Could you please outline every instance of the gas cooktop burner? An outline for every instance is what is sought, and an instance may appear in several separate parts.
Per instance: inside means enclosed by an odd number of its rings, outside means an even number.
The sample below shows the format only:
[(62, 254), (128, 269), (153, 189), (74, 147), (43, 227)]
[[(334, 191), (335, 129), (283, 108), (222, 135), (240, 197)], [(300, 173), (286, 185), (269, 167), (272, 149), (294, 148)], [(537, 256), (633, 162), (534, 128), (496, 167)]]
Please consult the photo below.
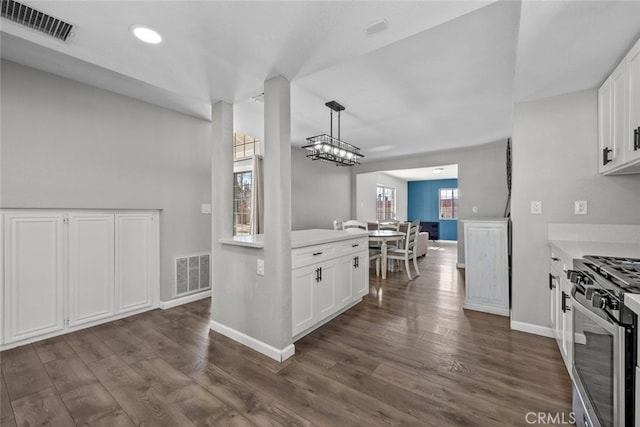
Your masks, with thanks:
[(598, 272), (604, 275), (607, 279), (611, 280), (618, 285), (624, 288), (634, 288), (636, 292), (640, 292), (640, 259), (635, 258), (615, 257), (609, 257), (588, 255), (583, 258), (591, 263), (597, 268)]

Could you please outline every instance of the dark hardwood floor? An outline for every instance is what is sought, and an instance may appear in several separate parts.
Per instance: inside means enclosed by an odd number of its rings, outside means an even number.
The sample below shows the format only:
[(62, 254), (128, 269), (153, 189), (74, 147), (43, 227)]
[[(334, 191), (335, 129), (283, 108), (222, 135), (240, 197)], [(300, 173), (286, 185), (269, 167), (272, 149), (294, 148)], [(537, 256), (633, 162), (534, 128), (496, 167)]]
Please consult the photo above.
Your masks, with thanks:
[(384, 281), (372, 272), (370, 292), (363, 302), (296, 343), (296, 355), (281, 364), (209, 330), (209, 299), (164, 311), (157, 310), (1, 353), (1, 425), (102, 426), (192, 426), (307, 425), (330, 426), (356, 425), (475, 426), (527, 426), (527, 412), (564, 413), (567, 420), (571, 407), (570, 382), (554, 340), (510, 330), (508, 318), (462, 309), (464, 286), (462, 272), (456, 269), (456, 246), (451, 244), (431, 242), (428, 254), (418, 262), (422, 274), (410, 283), (403, 271), (391, 273)]

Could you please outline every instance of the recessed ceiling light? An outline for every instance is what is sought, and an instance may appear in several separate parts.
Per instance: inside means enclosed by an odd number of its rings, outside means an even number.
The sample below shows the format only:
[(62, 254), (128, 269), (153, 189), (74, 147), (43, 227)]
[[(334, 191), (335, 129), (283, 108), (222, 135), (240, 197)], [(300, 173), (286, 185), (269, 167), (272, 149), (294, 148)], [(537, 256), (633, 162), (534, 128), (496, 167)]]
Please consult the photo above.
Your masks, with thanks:
[(131, 27), (131, 32), (139, 39), (147, 43), (154, 44), (159, 44), (162, 40), (162, 36), (158, 32), (151, 28), (146, 26), (140, 25), (135, 25)]

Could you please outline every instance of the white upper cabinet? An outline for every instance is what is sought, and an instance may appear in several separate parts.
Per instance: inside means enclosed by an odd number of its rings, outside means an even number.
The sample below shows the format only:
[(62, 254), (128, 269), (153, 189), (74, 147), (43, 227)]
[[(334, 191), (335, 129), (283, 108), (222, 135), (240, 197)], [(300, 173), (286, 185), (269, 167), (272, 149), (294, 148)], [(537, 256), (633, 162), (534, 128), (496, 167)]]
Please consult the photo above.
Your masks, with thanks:
[(4, 313), (5, 341), (16, 341), (62, 330), (64, 326), (63, 295), (63, 225), (64, 217), (62, 213), (16, 213), (4, 214), (4, 258), (5, 280)]
[(114, 311), (114, 214), (71, 213), (69, 219), (69, 325), (73, 326), (112, 316)]
[[(628, 73), (628, 90), (629, 98), (627, 144), (626, 142), (625, 161), (637, 163), (640, 162), (640, 39), (626, 57), (626, 61)], [(636, 172), (640, 172), (640, 164), (635, 169)]]
[(627, 96), (627, 83), (626, 63), (624, 60), (605, 82), (598, 92), (598, 120), (600, 155), (600, 173), (606, 173), (620, 166), (623, 162), (625, 145), (625, 141), (627, 134), (626, 114)]
[(600, 88), (598, 92), (598, 123), (599, 155), (599, 171), (603, 174), (625, 174), (640, 173), (640, 39)]

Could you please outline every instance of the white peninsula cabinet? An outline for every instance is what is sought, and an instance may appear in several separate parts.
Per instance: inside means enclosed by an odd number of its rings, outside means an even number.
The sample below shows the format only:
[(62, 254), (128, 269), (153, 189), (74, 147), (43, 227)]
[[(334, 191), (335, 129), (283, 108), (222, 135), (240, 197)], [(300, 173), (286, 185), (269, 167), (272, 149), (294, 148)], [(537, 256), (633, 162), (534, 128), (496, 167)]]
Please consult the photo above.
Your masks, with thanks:
[(303, 230), (292, 233), (292, 333), (294, 341), (307, 334), (359, 302), (369, 289), (369, 271), (368, 236), (366, 232), (353, 234), (346, 231), (324, 230)]
[(464, 226), (465, 250), (465, 297), (464, 308), (506, 316), (509, 316), (509, 281), (508, 238), (508, 219), (498, 219), (474, 220), (463, 220)]
[(158, 273), (158, 211), (141, 211), (35, 210), (6, 210), (1, 213), (3, 237), (2, 241), (4, 294), (2, 304), (2, 349), (10, 348), (153, 308), (157, 305), (159, 280)]

